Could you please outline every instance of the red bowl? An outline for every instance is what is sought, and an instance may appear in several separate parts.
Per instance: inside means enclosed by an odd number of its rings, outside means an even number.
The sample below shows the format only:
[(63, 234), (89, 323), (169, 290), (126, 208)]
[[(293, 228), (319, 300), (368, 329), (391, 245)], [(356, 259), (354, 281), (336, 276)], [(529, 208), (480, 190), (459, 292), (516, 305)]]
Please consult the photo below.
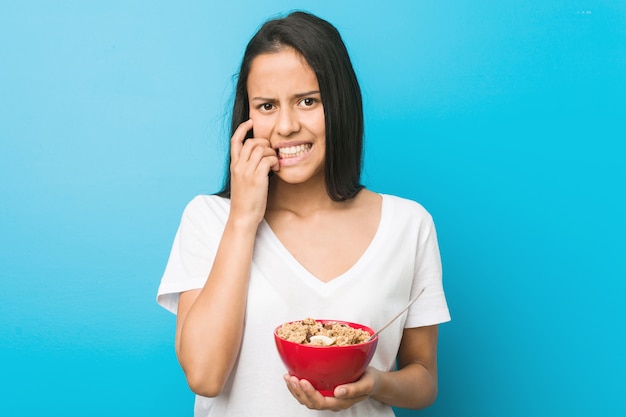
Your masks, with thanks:
[[(378, 341), (378, 337), (364, 343), (342, 346), (323, 346), (307, 345), (289, 341), (281, 338), (277, 335), (277, 330), (282, 326), (278, 326), (274, 332), (274, 338), (279, 355), (290, 375), (307, 380), (320, 392), (325, 396), (333, 396), (334, 388), (339, 385), (353, 382), (359, 379), (366, 369), (374, 354)], [(375, 330), (363, 325), (349, 322), (334, 320), (316, 320), (322, 323), (335, 323), (344, 324), (357, 329), (361, 329), (373, 334)]]

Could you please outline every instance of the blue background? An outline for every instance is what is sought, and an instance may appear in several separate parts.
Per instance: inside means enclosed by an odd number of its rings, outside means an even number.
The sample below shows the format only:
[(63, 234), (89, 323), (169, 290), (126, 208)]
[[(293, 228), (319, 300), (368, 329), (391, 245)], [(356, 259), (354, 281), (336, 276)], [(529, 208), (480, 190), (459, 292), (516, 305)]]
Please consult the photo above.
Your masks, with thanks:
[(626, 414), (624, 345), (625, 237), (626, 3), (618, 1), (363, 1), (341, 0), (244, 2), (246, 1), (4, 1), (0, 13), (0, 412), (3, 416), (72, 415), (106, 416), (191, 415), (192, 399), (173, 353), (174, 317), (155, 305), (155, 294), (184, 205), (196, 194), (216, 192), (222, 179), (233, 78), (247, 40), (267, 17), (296, 8), (307, 9), (334, 23), (343, 33), (363, 88), (366, 119), (365, 184), (372, 189), (418, 200), (432, 213), (438, 226), (446, 288), (453, 320), (440, 330), (440, 395), (435, 405), (424, 411), (399, 411), (398, 416), (577, 416)]

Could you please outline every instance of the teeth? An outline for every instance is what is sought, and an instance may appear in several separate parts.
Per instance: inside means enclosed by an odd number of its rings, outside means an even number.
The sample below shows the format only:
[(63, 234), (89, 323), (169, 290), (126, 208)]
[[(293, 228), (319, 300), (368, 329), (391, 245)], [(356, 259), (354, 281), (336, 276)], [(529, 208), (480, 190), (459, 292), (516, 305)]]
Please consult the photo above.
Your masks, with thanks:
[(296, 157), (300, 156), (306, 153), (313, 146), (310, 144), (301, 144), (303, 145), (291, 146), (287, 147), (279, 148), (278, 152), (280, 156), (285, 158)]

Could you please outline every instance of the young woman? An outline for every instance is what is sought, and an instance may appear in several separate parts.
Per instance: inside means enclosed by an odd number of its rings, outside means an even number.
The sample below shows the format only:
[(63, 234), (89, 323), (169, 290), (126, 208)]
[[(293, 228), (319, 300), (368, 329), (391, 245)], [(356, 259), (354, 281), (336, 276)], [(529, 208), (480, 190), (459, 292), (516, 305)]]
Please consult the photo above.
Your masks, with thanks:
[[(229, 170), (223, 191), (217, 195), (195, 197), (185, 209), (158, 293), (158, 303), (177, 314), (176, 351), (189, 385), (197, 395), (196, 416), (393, 416), (392, 407), (421, 408), (431, 405), (437, 394), (437, 324), (450, 320), (441, 280), (441, 267), (435, 230), (431, 217), (417, 202), (369, 191), (360, 184), (363, 121), (360, 89), (346, 49), (338, 32), (331, 24), (310, 14), (299, 12), (266, 23), (250, 41), (241, 64), (233, 112)], [(287, 375), (274, 346), (273, 329), (284, 322), (312, 317), (352, 321), (378, 328), (423, 289), (422, 297), (380, 336), (378, 347), (369, 369), (358, 381), (335, 388), (334, 397), (323, 397), (309, 382)]]

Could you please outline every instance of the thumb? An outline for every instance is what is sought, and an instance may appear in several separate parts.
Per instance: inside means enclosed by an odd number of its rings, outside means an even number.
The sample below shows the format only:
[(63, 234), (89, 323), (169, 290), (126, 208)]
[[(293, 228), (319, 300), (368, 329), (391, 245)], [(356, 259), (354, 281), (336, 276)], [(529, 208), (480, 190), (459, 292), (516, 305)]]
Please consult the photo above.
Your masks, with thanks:
[(336, 398), (344, 398), (348, 396), (348, 389), (344, 386), (339, 386), (334, 389), (334, 393), (333, 393)]

